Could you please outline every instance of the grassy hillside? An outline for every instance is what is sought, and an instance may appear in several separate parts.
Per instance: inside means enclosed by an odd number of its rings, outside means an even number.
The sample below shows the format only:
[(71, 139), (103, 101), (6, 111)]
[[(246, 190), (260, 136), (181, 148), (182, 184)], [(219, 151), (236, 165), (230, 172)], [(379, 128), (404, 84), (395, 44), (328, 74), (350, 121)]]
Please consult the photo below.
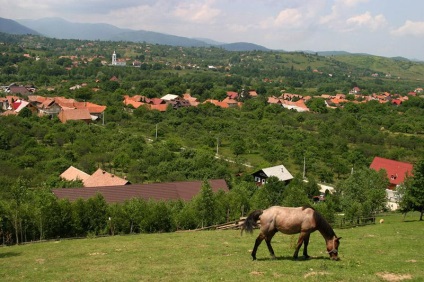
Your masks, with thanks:
[(297, 236), (290, 236), (278, 234), (274, 237), (273, 244), (277, 256), (277, 260), (270, 260), (265, 243), (258, 248), (257, 261), (252, 261), (250, 255), (258, 230), (252, 237), (249, 233), (241, 236), (239, 230), (190, 232), (108, 237), (93, 239), (66, 240), (0, 248), (0, 275), (3, 281), (231, 281), (298, 281), (304, 279), (308, 281), (399, 281), (424, 281), (424, 256), (421, 245), (424, 223), (417, 221), (418, 215), (410, 214), (404, 222), (401, 215), (384, 216), (385, 223), (350, 229), (335, 230), (338, 236), (343, 237), (340, 249), (340, 262), (330, 261), (325, 251), (324, 240), (318, 232), (312, 234), (309, 248), (310, 260), (293, 261), (291, 257)]
[(384, 57), (375, 56), (367, 55), (353, 55), (349, 55), (333, 56), (334, 59), (354, 66), (366, 69), (372, 70), (379, 73), (390, 74), (394, 78), (399, 77), (403, 79), (419, 80), (423, 80), (424, 68), (424, 63), (418, 62), (414, 62), (407, 60), (398, 60), (390, 58)]

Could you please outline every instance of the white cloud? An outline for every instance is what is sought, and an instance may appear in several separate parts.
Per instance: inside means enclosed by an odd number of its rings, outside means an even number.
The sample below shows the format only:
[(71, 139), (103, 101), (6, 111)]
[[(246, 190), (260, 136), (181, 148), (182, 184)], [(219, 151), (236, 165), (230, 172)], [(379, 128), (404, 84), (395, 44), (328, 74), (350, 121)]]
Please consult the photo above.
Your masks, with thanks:
[(416, 36), (424, 36), (424, 22), (415, 22), (408, 20), (407, 20), (404, 25), (392, 31), (392, 34), (399, 36), (411, 35)]
[(173, 15), (185, 21), (200, 23), (205, 23), (213, 21), (215, 18), (221, 14), (220, 10), (212, 7), (213, 1), (207, 1), (203, 3), (201, 2), (184, 2), (179, 4), (174, 11)]
[(351, 7), (357, 6), (358, 4), (365, 3), (369, 2), (369, 0), (338, 0), (340, 1), (336, 1), (336, 5), (342, 5), (346, 6)]
[(302, 22), (302, 13), (297, 9), (285, 9), (280, 12), (277, 16), (274, 21), (274, 25), (278, 27), (284, 27), (286, 28), (297, 27), (301, 26)]
[(352, 17), (346, 20), (346, 22), (349, 26), (354, 27), (364, 28), (368, 28), (374, 31), (383, 27), (387, 25), (387, 22), (384, 16), (380, 14), (373, 17), (370, 12), (366, 12), (366, 13)]

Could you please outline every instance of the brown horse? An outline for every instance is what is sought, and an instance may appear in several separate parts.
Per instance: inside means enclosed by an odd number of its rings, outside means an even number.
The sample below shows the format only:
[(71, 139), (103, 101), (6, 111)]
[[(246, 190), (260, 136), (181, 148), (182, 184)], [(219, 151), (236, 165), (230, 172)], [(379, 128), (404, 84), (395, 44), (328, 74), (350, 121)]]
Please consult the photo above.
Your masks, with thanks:
[(285, 234), (294, 234), (301, 233), (298, 239), (293, 257), (297, 260), (300, 247), (304, 244), (303, 255), (305, 259), (309, 258), (307, 249), (311, 232), (318, 230), (324, 238), (326, 243), (327, 252), (332, 260), (338, 260), (338, 253), (339, 241), (342, 237), (337, 237), (334, 231), (329, 224), (320, 213), (309, 207), (295, 207), (297, 208), (274, 206), (264, 210), (256, 210), (249, 214), (242, 226), (242, 230), (252, 233), (254, 227), (258, 226), (257, 221), (260, 220), (260, 233), (256, 240), (252, 253), (253, 260), (256, 260), (256, 253), (259, 246), (264, 239), (272, 258), (275, 258), (274, 250), (271, 245), (271, 241), (274, 235), (279, 231)]

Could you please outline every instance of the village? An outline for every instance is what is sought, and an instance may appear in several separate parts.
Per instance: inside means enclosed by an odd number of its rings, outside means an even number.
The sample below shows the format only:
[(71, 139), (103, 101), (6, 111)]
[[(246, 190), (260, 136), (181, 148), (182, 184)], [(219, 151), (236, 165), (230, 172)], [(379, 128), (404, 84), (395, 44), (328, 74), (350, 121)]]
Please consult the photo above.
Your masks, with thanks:
[[(65, 123), (70, 120), (79, 120), (89, 123), (95, 121), (102, 121), (107, 106), (94, 104), (88, 101), (78, 101), (74, 99), (62, 97), (45, 97), (37, 95), (37, 88), (33, 86), (25, 86), (13, 84), (1, 87), (4, 97), (0, 97), (0, 103), (1, 115), (17, 115), (22, 109), (27, 108), (35, 115), (42, 116), (58, 117), (61, 122)], [(327, 108), (343, 108), (343, 105), (349, 102), (356, 103), (366, 103), (372, 101), (377, 101), (380, 103), (389, 103), (395, 106), (399, 105), (408, 100), (408, 96), (417, 96), (424, 92), (421, 87), (409, 92), (407, 96), (402, 96), (398, 94), (391, 94), (387, 92), (369, 95), (362, 95), (360, 87), (355, 87), (347, 94), (339, 94), (333, 95), (323, 94), (319, 96), (304, 96), (297, 94), (286, 93), (283, 91), (279, 97), (272, 96), (267, 98), (267, 103), (279, 105), (284, 108), (301, 112), (307, 112), (309, 109), (306, 104), (310, 100), (316, 98), (324, 98)], [(182, 95), (182, 97), (174, 94), (167, 94), (160, 98), (150, 98), (140, 95), (129, 96), (124, 94), (123, 101), (123, 106), (136, 109), (142, 106), (150, 110), (156, 110), (162, 112), (166, 111), (169, 107), (176, 109), (183, 107), (195, 107), (202, 103), (210, 103), (222, 108), (238, 108), (242, 107), (242, 98), (257, 98), (259, 94), (254, 90), (241, 90), (240, 93), (233, 91), (227, 91), (227, 97), (221, 101), (212, 99), (208, 99), (202, 102), (188, 93)], [(85, 84), (73, 86), (70, 91), (88, 86)], [(348, 95), (354, 96), (354, 100), (347, 100)], [(112, 77), (111, 80), (116, 81), (117, 77)]]

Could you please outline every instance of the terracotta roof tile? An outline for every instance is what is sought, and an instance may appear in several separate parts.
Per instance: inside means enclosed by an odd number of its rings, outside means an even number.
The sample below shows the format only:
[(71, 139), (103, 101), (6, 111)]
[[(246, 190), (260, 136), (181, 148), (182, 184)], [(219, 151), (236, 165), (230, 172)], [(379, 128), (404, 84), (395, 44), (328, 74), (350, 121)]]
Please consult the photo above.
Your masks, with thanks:
[(90, 122), (91, 120), (91, 116), (88, 110), (86, 109), (67, 109), (59, 112), (58, 117), (63, 123), (66, 123), (66, 121), (71, 120), (83, 120), (87, 122)]
[(60, 177), (66, 180), (70, 181), (81, 180), (83, 181), (89, 177), (90, 177), (90, 175), (72, 166), (71, 166), (61, 174)]
[(117, 186), (129, 184), (129, 181), (125, 179), (119, 177), (113, 174), (107, 172), (99, 168), (99, 169), (86, 179), (83, 181), (85, 187), (89, 187), (110, 186)]

